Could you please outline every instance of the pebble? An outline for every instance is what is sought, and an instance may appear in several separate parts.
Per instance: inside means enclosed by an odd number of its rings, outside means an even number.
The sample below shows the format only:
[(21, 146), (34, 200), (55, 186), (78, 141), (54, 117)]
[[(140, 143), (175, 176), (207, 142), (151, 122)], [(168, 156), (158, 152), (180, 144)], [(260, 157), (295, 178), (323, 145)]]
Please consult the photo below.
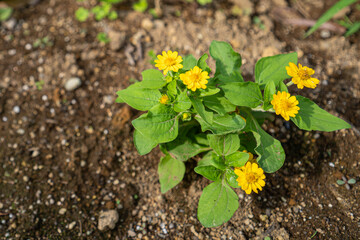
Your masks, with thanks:
[(10, 56), (14, 56), (16, 53), (16, 49), (10, 49), (8, 52), (8, 53)]
[(20, 113), (20, 107), (18, 106), (14, 106), (13, 108), (13, 112), (17, 114)]
[(23, 180), (24, 182), (28, 182), (29, 181), (29, 177), (27, 176), (23, 176)]
[(105, 104), (113, 104), (113, 96), (111, 95), (106, 95), (105, 97), (104, 95), (103, 102)]
[(25, 46), (26, 51), (27, 50), (31, 50), (32, 49), (32, 45), (29, 43), (28, 42)]
[(0, 209), (4, 208), (3, 207), (3, 203), (0, 202)]
[(64, 215), (66, 213), (67, 209), (65, 208), (61, 208), (59, 211), (60, 216), (61, 215)]
[(119, 184), (119, 180), (117, 178), (113, 183), (114, 185), (118, 185)]
[(115, 51), (121, 48), (124, 44), (125, 43), (126, 37), (125, 33), (121, 32), (113, 31), (109, 31), (108, 34), (110, 40), (110, 44), (109, 45), (110, 49)]
[(153, 22), (148, 18), (146, 18), (142, 20), (141, 25), (142, 28), (148, 31), (150, 31), (154, 26)]
[(81, 86), (82, 82), (81, 82), (80, 78), (74, 77), (75, 78), (70, 78), (65, 84), (64, 86), (67, 91), (72, 91), (76, 89)]
[(69, 224), (68, 229), (71, 230), (75, 227), (76, 223), (74, 220), (73, 222)]
[(3, 122), (7, 122), (8, 118), (4, 116), (2, 119)]
[(26, 134), (25, 133), (25, 130), (20, 128), (20, 129), (17, 130), (17, 134), (22, 135)]
[(16, 19), (14, 18), (12, 18), (3, 23), (4, 27), (8, 29), (9, 30), (13, 30), (16, 25)]
[(334, 163), (330, 162), (329, 165), (331, 167), (335, 167)]
[(117, 211), (115, 210), (110, 210), (102, 212), (101, 212), (99, 217), (98, 224), (98, 229), (101, 231), (105, 230), (108, 226), (110, 229), (114, 229), (116, 224), (117, 223), (119, 219), (119, 215)]
[(136, 235), (136, 234), (133, 230), (129, 230), (128, 232), (128, 236), (131, 237), (135, 237)]
[(81, 167), (85, 167), (86, 165), (86, 161), (82, 160), (81, 159), (80, 165)]
[(323, 30), (320, 32), (320, 36), (323, 38), (329, 38), (331, 36), (330, 31), (326, 30)]

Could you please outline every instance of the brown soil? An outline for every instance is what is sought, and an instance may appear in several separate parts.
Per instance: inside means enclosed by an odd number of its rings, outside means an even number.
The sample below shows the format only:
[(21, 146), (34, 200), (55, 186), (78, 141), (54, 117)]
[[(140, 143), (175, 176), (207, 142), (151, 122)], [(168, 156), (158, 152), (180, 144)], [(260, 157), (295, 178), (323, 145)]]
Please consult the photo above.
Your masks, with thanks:
[[(307, 27), (289, 25), (277, 11), (283, 9), (286, 17), (317, 18), (335, 1), (311, 1), (257, 0), (255, 4), (245, 0), (217, 1), (204, 7), (182, 1), (162, 1), (163, 18), (153, 20), (151, 15), (133, 12), (128, 1), (118, 7), (119, 19), (115, 21), (104, 20), (100, 22), (92, 20), (82, 23), (75, 21), (74, 12), (80, 6), (92, 6), (94, 1), (80, 3), (72, 0), (51, 0), (17, 9), (13, 16), (16, 23), (13, 27), (7, 23), (0, 26), (0, 238), (64, 239), (262, 239), (267, 236), (278, 239), (360, 239), (360, 184), (356, 183), (349, 188), (337, 185), (335, 181), (344, 177), (359, 180), (360, 170), (360, 92), (360, 34), (347, 38), (324, 29), (305, 39), (301, 39)], [(194, 172), (195, 160), (188, 161), (184, 182), (162, 196), (157, 175), (157, 165), (161, 154), (158, 149), (145, 156), (139, 156), (133, 145), (131, 120), (140, 114), (122, 104), (115, 104), (115, 92), (126, 87), (135, 79), (139, 79), (141, 71), (151, 67), (147, 53), (151, 49), (157, 53), (164, 49), (178, 50), (182, 55), (191, 53), (198, 57), (207, 50), (212, 40), (227, 40), (243, 57), (243, 71), (246, 79), (252, 79), (254, 63), (261, 57), (297, 50), (302, 64), (314, 67), (322, 84), (314, 90), (304, 90), (300, 93), (305, 95), (333, 114), (351, 123), (354, 128), (330, 133), (301, 131), (279, 118), (264, 127), (283, 143), (287, 156), (285, 166), (275, 174), (267, 174), (267, 186), (259, 195), (246, 196), (239, 188), (240, 208), (229, 222), (217, 228), (209, 229), (202, 227), (196, 216), (197, 203), (203, 189), (209, 182)], [(116, 209), (121, 217), (113, 230), (100, 231), (97, 226), (100, 211)], [(75, 91), (65, 91), (64, 84), (70, 77), (79, 77), (83, 84)], [(113, 45), (100, 44), (96, 39), (97, 32), (108, 32), (113, 38)], [(36, 40), (48, 36), (50, 44), (37, 48), (31, 47)], [(233, 15), (231, 9), (234, 3), (251, 14)], [(343, 13), (353, 20), (360, 16), (354, 7)], [(261, 18), (265, 28), (251, 23), (254, 16)], [(36, 82), (43, 82), (42, 90), (36, 87)], [(300, 92), (292, 88), (293, 93)]]

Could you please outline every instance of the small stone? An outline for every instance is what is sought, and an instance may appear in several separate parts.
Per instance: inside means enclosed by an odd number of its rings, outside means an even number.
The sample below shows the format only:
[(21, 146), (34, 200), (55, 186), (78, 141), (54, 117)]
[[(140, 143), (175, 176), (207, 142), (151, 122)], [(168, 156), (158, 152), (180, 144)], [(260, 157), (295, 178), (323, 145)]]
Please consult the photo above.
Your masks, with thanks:
[(70, 222), (68, 229), (71, 230), (75, 227), (76, 223), (74, 220), (71, 224)]
[(331, 167), (335, 167), (334, 163), (330, 162), (329, 165)]
[(113, 96), (111, 95), (106, 95), (105, 97), (104, 95), (103, 102), (105, 104), (113, 104)]
[(66, 213), (67, 209), (65, 208), (61, 208), (59, 211), (60, 216), (61, 215), (64, 215)]
[(86, 165), (86, 161), (82, 160), (81, 159), (80, 165), (81, 167), (85, 167)]
[(326, 30), (322, 30), (320, 33), (320, 36), (325, 39), (325, 38), (329, 38), (331, 36), (330, 31)]
[(80, 78), (74, 77), (75, 78), (70, 78), (65, 84), (65, 86), (64, 86), (67, 91), (72, 91), (81, 86), (82, 82), (81, 82)]
[(150, 31), (154, 26), (153, 22), (148, 18), (146, 18), (142, 20), (141, 25), (142, 28), (148, 31)]
[[(117, 223), (119, 219), (119, 215), (117, 211), (115, 210), (110, 210), (102, 212), (101, 212), (99, 217), (98, 224), (98, 229), (101, 231), (105, 230), (108, 226), (110, 229), (114, 229), (116, 224)], [(136, 237), (136, 234), (135, 235)]]
[(10, 49), (8, 52), (8, 53), (10, 56), (14, 56), (16, 53), (16, 49)]
[(8, 20), (3, 23), (4, 27), (8, 29), (9, 30), (13, 30), (16, 25), (16, 19), (14, 18), (12, 18)]
[(13, 112), (17, 114), (20, 113), (20, 107), (18, 106), (14, 106), (13, 108)]
[(4, 204), (0, 202), (0, 209), (2, 209), (4, 205), (2, 205)]
[(119, 184), (119, 180), (117, 178), (113, 183), (114, 185), (118, 185)]
[(32, 49), (32, 45), (29, 43), (28, 42), (25, 46), (26, 51), (27, 50), (31, 50)]
[(124, 33), (115, 31), (109, 31), (108, 35), (110, 40), (110, 44), (109, 45), (110, 49), (115, 51), (121, 48), (124, 44), (126, 39), (126, 35)]
[(34, 152), (33, 150), (31, 157), (33, 157), (33, 158), (38, 156), (39, 155), (39, 151), (35, 150)]
[(23, 176), (23, 180), (24, 182), (28, 182), (29, 181), (29, 177), (27, 176)]
[(17, 130), (17, 134), (22, 135), (26, 134), (25, 133), (25, 130), (20, 128), (20, 129)]
[(136, 234), (133, 230), (129, 230), (128, 232), (128, 236), (131, 237), (135, 237), (136, 235)]

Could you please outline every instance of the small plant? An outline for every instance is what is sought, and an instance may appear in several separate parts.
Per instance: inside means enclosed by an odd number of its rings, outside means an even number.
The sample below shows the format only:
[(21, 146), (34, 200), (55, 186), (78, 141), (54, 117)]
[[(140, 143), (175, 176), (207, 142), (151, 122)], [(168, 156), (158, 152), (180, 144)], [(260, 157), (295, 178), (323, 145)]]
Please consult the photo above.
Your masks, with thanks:
[[(133, 84), (126, 89), (117, 92), (118, 96), (116, 103), (126, 103), (137, 110), (148, 111), (132, 122), (134, 129), (134, 144), (141, 155), (147, 154), (158, 145), (165, 156), (160, 159), (158, 170), (161, 192), (165, 193), (181, 182), (185, 173), (185, 162), (197, 155), (201, 158), (194, 171), (213, 182), (204, 188), (199, 201), (197, 215), (200, 222), (206, 227), (216, 227), (228, 221), (239, 207), (238, 196), (232, 188), (241, 188), (246, 194), (257, 193), (265, 187), (267, 174), (277, 172), (285, 162), (285, 153), (280, 142), (267, 133), (261, 127), (265, 120), (273, 118), (273, 113), (280, 115), (287, 121), (291, 121), (302, 130), (333, 131), (351, 127), (348, 123), (328, 113), (309, 99), (302, 96), (290, 95), (288, 87), (295, 84), (299, 89), (314, 88), (319, 84), (319, 80), (313, 77), (314, 69), (297, 64), (298, 60), (296, 52), (261, 58), (255, 65), (255, 82), (243, 80), (240, 69), (242, 62), (241, 56), (232, 49), (231, 45), (225, 42), (212, 41), (209, 51), (211, 56), (216, 62), (216, 69), (213, 75), (206, 61), (209, 55), (204, 54), (198, 60), (191, 55), (182, 58), (177, 52), (167, 51), (157, 56), (155, 67), (160, 70), (149, 69), (142, 72), (142, 81)], [(292, 79), (287, 84), (283, 83), (288, 77)]]
[[(329, 20), (338, 12), (342, 9), (358, 1), (359, 0), (341, 0), (336, 3), (320, 17), (317, 21), (306, 33), (304, 37), (308, 37), (309, 36), (314, 32), (323, 24)], [(348, 29), (346, 33), (345, 34), (346, 37), (351, 35), (358, 31), (360, 28), (360, 21), (357, 22), (344, 25), (342, 25)]]
[(139, 0), (139, 1), (133, 4), (133, 9), (136, 11), (141, 12), (145, 12), (148, 7), (148, 5), (147, 0)]
[(113, 5), (121, 2), (124, 0), (100, 0), (101, 3), (92, 8), (91, 11), (85, 8), (81, 7), (76, 10), (75, 15), (76, 19), (81, 22), (82, 22), (86, 21), (89, 17), (91, 12), (93, 14), (95, 19), (98, 21), (100, 21), (106, 18), (110, 20), (116, 20), (118, 17), (117, 11), (113, 10), (112, 11)]
[(36, 84), (35, 85), (38, 90), (42, 90), (43, 89), (44, 81), (38, 81), (34, 83)]
[(257, 26), (262, 30), (266, 29), (265, 28), (265, 26), (259, 17), (255, 16), (254, 18), (253, 16), (253, 23)]
[(45, 48), (47, 46), (53, 46), (53, 42), (51, 40), (50, 41), (48, 36), (47, 36), (45, 37), (36, 39), (33, 44), (33, 47), (36, 48), (40, 47), (41, 48)]
[(212, 0), (197, 0), (197, 2), (201, 5), (205, 5), (213, 2), (212, 1)]
[(348, 180), (347, 179), (344, 175), (342, 178), (342, 180), (337, 180), (336, 182), (339, 186), (344, 185), (345, 185), (346, 189), (350, 190), (350, 185), (352, 185), (356, 183), (356, 180), (352, 178)]
[(86, 9), (82, 7), (80, 7), (75, 13), (76, 19), (81, 22), (83, 22), (87, 20), (89, 16), (89, 11)]
[(101, 32), (97, 34), (97, 38), (99, 42), (106, 44), (110, 42), (110, 40), (106, 33), (102, 32)]

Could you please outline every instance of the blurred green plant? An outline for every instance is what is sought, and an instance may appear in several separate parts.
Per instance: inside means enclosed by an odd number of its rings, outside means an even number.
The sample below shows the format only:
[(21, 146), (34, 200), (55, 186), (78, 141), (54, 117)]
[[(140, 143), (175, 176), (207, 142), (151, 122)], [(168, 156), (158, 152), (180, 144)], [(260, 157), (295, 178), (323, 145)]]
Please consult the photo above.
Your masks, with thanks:
[(38, 81), (34, 83), (36, 84), (35, 85), (38, 90), (42, 90), (43, 89), (44, 81)]
[(253, 19), (253, 23), (262, 30), (266, 29), (265, 28), (265, 26), (261, 20), (258, 16), (254, 16)]
[(4, 7), (6, 8), (0, 8), (0, 22), (3, 21), (4, 21), (8, 20), (11, 16), (13, 12), (13, 8), (9, 7)]
[(155, 50), (149, 50), (148, 53), (147, 53), (150, 58), (149, 63), (155, 66), (156, 63), (155, 62), (156, 58), (157, 60), (157, 56), (154, 51)]
[[(336, 3), (320, 17), (317, 21), (305, 34), (304, 38), (308, 37), (309, 36), (314, 32), (323, 24), (329, 20), (337, 13), (344, 8), (358, 1), (359, 0), (341, 0)], [(346, 37), (351, 35), (358, 31), (360, 28), (360, 21), (353, 23), (349, 25), (346, 26), (342, 25), (347, 28), (347, 32), (345, 34)]]
[(44, 48), (48, 46), (53, 46), (53, 42), (51, 40), (50, 41), (48, 36), (45, 37), (36, 39), (33, 44), (33, 47), (36, 48), (41, 47), (39, 48)]
[(213, 2), (212, 1), (212, 0), (197, 0), (197, 2), (201, 5), (205, 5)]
[(148, 7), (148, 3), (147, 0), (139, 0), (139, 1), (133, 4), (133, 9), (138, 12), (145, 12)]
[(110, 42), (110, 40), (106, 33), (102, 32), (98, 33), (97, 36), (98, 41), (102, 42), (100, 43), (105, 43), (105, 44)]
[(75, 13), (76, 19), (81, 22), (83, 22), (87, 20), (89, 16), (89, 10), (86, 9), (82, 7), (80, 7)]

